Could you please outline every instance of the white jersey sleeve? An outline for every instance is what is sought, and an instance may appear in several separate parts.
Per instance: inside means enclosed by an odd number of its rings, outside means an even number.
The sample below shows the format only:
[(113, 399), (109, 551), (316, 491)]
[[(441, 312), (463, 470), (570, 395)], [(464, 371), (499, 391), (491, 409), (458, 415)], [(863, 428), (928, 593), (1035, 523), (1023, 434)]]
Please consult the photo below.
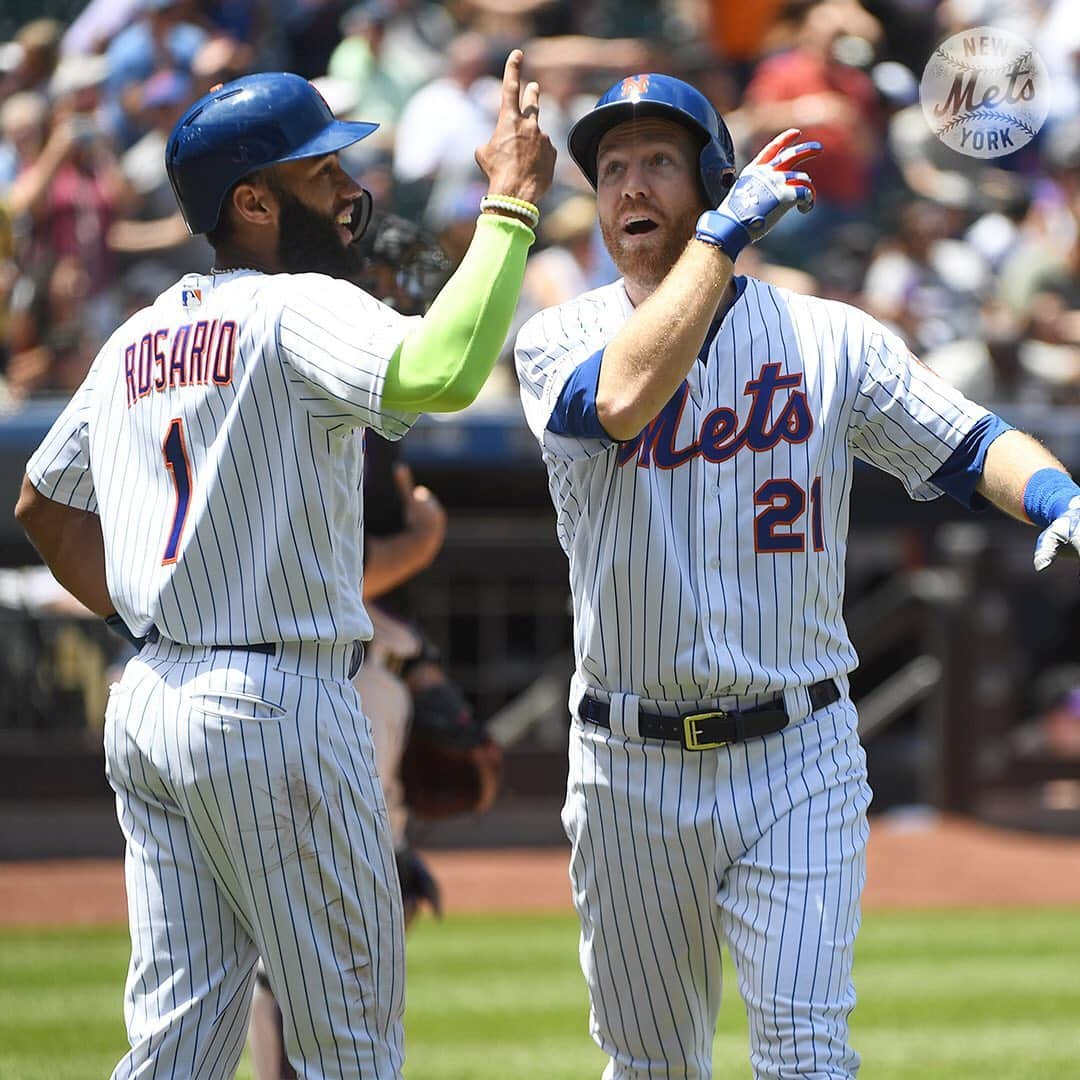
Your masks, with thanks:
[(26, 473), (35, 490), (51, 500), (84, 511), (98, 513), (97, 496), (90, 467), (89, 421), (92, 410), (94, 387), (103, 349), (81, 385), (53, 424), (45, 438), (27, 463)]
[[(347, 416), (393, 440), (402, 437), (419, 415), (391, 409), (382, 404), (382, 395), (389, 361), (416, 318), (403, 316), (352, 284), (313, 273), (287, 276), (289, 294), (283, 297), (278, 326), (278, 344), (283, 361), (313, 389), (316, 403), (329, 403), (335, 412), (325, 414), (325, 418)], [(321, 413), (318, 405), (311, 411)]]
[(584, 460), (610, 448), (615, 442), (608, 438), (589, 438), (556, 433), (548, 427), (567, 382), (579, 366), (604, 347), (632, 311), (620, 282), (591, 292), (572, 302), (539, 312), (523, 326), (516, 339), (515, 360), (523, 408), (529, 428), (547, 453), (571, 460)]
[(944, 492), (929, 480), (952, 455), (976, 423), (988, 415), (988, 410), (969, 400), (915, 357), (900, 338), (868, 315), (851, 309), (847, 329), (847, 361), (856, 386), (848, 438), (855, 455), (899, 479), (913, 500), (932, 500)]

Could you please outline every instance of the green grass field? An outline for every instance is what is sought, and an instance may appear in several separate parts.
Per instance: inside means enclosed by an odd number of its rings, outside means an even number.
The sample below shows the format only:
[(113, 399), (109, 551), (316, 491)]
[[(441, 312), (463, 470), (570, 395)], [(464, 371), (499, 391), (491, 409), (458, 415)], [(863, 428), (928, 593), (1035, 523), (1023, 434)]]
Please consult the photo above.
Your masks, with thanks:
[[(859, 942), (855, 973), (860, 1002), (853, 1019), (853, 1038), (865, 1061), (860, 1077), (871, 1080), (1075, 1080), (1080, 1074), (1080, 909), (1035, 909), (994, 912), (868, 913)], [(576, 958), (576, 924), (571, 916), (467, 916), (422, 921), (410, 935), (406, 1075), (414, 1080), (504, 1080), (508, 1077), (577, 1080), (598, 1076), (605, 1060), (587, 1036), (587, 1004)], [(0, 1076), (5, 1080), (85, 1080), (107, 1076), (123, 1048), (121, 993), (127, 954), (126, 932), (121, 928), (0, 932)], [(716, 1077), (748, 1078), (745, 1019), (731, 976), (716, 1041)], [(238, 1076), (251, 1080), (246, 1056)]]

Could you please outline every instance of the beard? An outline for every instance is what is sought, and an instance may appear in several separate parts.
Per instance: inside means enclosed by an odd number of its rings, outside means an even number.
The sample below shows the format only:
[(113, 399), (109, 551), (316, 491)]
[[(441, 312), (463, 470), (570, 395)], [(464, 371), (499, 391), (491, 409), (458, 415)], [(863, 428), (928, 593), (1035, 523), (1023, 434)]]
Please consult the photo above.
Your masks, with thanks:
[(357, 261), (352, 246), (344, 247), (336, 223), (331, 219), (313, 210), (291, 193), (282, 189), (277, 192), (280, 205), (279, 228), (277, 255), (282, 270), (287, 273), (319, 273), (338, 278), (348, 279), (356, 273)]
[(653, 290), (658, 286), (681, 256), (694, 233), (697, 220), (701, 213), (701, 207), (690, 207), (649, 234), (643, 244), (641, 237), (627, 236), (618, 225), (601, 222), (601, 234), (606, 247), (622, 277)]

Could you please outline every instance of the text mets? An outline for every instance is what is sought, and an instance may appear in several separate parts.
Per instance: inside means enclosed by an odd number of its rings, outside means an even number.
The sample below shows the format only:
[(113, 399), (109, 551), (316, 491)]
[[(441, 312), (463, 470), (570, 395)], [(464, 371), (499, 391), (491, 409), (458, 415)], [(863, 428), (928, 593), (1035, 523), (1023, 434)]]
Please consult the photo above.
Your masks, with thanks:
[[(780, 375), (781, 364), (772, 363), (763, 365), (757, 377), (747, 382), (743, 391), (752, 401), (747, 419), (740, 429), (738, 414), (734, 408), (722, 407), (710, 411), (702, 420), (697, 437), (683, 447), (676, 447), (679, 426), (689, 393), (688, 384), (684, 381), (667, 404), (656, 417), (635, 439), (620, 446), (617, 458), (620, 467), (635, 459), (638, 467), (676, 468), (700, 455), (710, 462), (718, 463), (728, 461), (744, 448), (760, 453), (771, 450), (782, 441), (794, 444), (805, 442), (813, 431), (813, 423), (805, 393), (793, 390), (802, 384), (803, 373)], [(775, 423), (770, 423), (774, 398), (779, 390), (792, 390)]]

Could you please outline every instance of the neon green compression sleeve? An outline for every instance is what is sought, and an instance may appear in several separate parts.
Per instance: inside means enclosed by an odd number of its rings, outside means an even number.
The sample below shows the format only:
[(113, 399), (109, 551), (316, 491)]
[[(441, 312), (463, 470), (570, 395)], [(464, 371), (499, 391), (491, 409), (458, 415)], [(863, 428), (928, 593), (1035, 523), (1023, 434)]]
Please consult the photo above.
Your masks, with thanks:
[(392, 356), (385, 379), (382, 400), (388, 407), (411, 412), (453, 412), (464, 408), (474, 400), (494, 366), (506, 338), (522, 284), (527, 251), (536, 236), (525, 223), (502, 215), (481, 214), (471, 243), (458, 269), (449, 279), (418, 326), (409, 332)]

